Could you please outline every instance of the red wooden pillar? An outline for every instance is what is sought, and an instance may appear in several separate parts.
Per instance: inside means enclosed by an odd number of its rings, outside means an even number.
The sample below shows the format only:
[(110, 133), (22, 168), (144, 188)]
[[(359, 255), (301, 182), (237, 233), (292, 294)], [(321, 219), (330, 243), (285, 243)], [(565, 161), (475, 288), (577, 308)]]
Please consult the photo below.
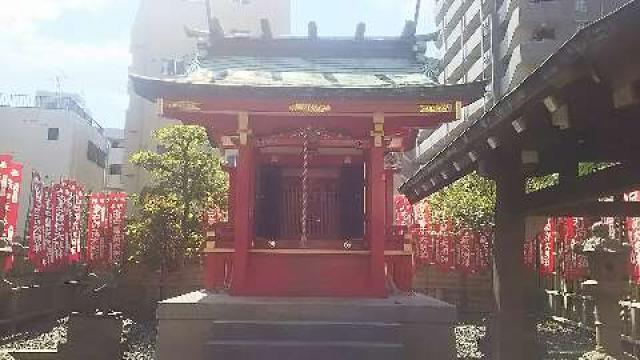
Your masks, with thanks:
[(251, 243), (252, 227), (252, 207), (253, 195), (252, 191), (253, 157), (253, 150), (249, 144), (248, 133), (248, 115), (242, 112), (239, 116), (239, 124), (240, 144), (238, 148), (238, 154), (236, 170), (234, 178), (234, 207), (233, 205), (234, 243), (233, 270), (232, 276), (231, 293), (236, 294), (242, 293), (245, 287), (248, 263), (249, 249)]
[(385, 201), (387, 194), (385, 182), (384, 159), (383, 128), (384, 118), (382, 114), (376, 114), (374, 117), (374, 143), (369, 152), (368, 166), (369, 170), (369, 184), (371, 204), (370, 203), (369, 235), (371, 258), (371, 284), (373, 293), (377, 296), (386, 296), (385, 265), (384, 255), (386, 235), (386, 206)]
[(385, 216), (387, 227), (391, 227), (394, 223), (394, 179), (395, 169), (385, 169), (385, 179), (386, 193), (385, 204)]
[(236, 168), (234, 167), (227, 166), (225, 169), (228, 174), (228, 179), (229, 185), (227, 198), (228, 204), (228, 222), (232, 222), (234, 218), (233, 213), (234, 215), (235, 197), (235, 185), (234, 187), (236, 176)]

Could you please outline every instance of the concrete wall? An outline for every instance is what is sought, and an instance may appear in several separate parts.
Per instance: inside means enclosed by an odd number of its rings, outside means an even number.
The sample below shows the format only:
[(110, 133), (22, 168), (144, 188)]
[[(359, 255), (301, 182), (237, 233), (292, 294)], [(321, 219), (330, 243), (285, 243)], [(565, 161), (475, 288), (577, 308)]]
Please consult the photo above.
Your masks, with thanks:
[[(88, 142), (91, 141), (106, 153), (108, 149), (108, 142), (98, 129), (89, 125), (85, 119), (70, 111), (59, 109), (0, 107), (0, 153), (7, 153), (12, 155), (16, 161), (20, 162), (24, 165), (22, 186), (20, 198), (20, 212), (18, 222), (18, 235), (22, 237), (29, 204), (29, 195), (33, 169), (37, 170), (47, 183), (65, 178), (74, 179), (85, 185), (88, 190), (100, 190), (104, 189), (105, 171), (95, 163), (88, 160), (87, 155)], [(59, 140), (48, 140), (48, 128), (59, 128)]]

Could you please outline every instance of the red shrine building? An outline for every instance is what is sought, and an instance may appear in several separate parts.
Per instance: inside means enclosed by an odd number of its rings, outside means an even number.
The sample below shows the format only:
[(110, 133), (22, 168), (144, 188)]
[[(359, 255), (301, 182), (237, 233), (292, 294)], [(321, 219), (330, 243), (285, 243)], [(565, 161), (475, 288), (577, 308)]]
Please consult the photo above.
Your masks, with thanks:
[(432, 128), (461, 118), (461, 108), (483, 96), (484, 84), (438, 85), (430, 74), (429, 62), (424, 55), (427, 38), (416, 35), (410, 22), (400, 38), (365, 38), (362, 30), (353, 38), (318, 38), (312, 24), (308, 37), (272, 38), (266, 25), (261, 38), (231, 37), (210, 33), (200, 55), (185, 75), (171, 78), (153, 78), (131, 75), (134, 89), (140, 95), (156, 103), (163, 116), (206, 127), (212, 142), (224, 151), (230, 180), (229, 223), (217, 225), (205, 248), (204, 273), (206, 290), (226, 289), (231, 296), (284, 297), (382, 298), (411, 289), (413, 272), (412, 249), (401, 228), (393, 225), (394, 165), (393, 154), (413, 150), (419, 128)]

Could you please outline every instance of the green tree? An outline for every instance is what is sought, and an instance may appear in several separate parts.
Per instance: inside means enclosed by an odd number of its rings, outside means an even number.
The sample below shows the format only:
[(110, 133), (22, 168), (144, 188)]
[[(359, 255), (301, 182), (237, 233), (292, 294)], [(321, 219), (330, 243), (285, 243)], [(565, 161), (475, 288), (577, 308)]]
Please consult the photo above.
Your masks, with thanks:
[[(427, 198), (433, 217), (440, 220), (449, 218), (464, 226), (469, 226), (475, 228), (493, 227), (495, 224), (494, 220), (495, 208), (495, 183), (491, 180), (483, 177), (474, 172), (467, 175), (445, 188)], [(541, 190), (558, 184), (559, 176), (557, 173), (538, 177), (527, 178), (526, 189), (527, 193)], [(586, 176), (615, 165), (614, 163), (598, 163), (587, 162), (578, 164), (578, 176)]]
[(127, 229), (129, 239), (131, 259), (146, 262), (151, 265), (172, 268), (179, 267), (184, 257), (196, 254), (200, 248), (204, 239), (201, 224), (203, 212), (211, 207), (226, 208), (226, 195), (228, 188), (228, 180), (221, 167), (221, 158), (211, 146), (205, 129), (199, 126), (173, 125), (154, 131), (154, 137), (158, 144), (158, 151), (142, 151), (132, 155), (130, 159), (132, 164), (148, 171), (152, 177), (152, 183), (139, 194), (133, 197), (134, 203), (134, 214), (130, 220)]
[(438, 192), (427, 198), (428, 203), (433, 217), (438, 220), (452, 219), (461, 225), (476, 228), (490, 227), (494, 225), (495, 189), (495, 183), (488, 179), (482, 177), (475, 172), (465, 176)]

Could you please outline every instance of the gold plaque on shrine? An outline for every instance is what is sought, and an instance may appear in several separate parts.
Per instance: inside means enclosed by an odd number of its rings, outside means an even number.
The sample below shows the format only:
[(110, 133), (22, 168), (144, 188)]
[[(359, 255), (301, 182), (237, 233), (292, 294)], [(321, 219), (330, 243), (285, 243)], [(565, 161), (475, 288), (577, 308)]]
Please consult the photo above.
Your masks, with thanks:
[(453, 104), (449, 103), (435, 103), (431, 104), (419, 104), (418, 107), (418, 111), (421, 113), (450, 113), (454, 112), (454, 109)]
[(201, 111), (202, 104), (197, 102), (189, 101), (168, 101), (164, 100), (164, 109), (176, 110), (186, 112), (196, 112)]
[(327, 104), (307, 103), (294, 103), (289, 106), (289, 111), (297, 113), (326, 113), (331, 111), (332, 109), (331, 105)]

